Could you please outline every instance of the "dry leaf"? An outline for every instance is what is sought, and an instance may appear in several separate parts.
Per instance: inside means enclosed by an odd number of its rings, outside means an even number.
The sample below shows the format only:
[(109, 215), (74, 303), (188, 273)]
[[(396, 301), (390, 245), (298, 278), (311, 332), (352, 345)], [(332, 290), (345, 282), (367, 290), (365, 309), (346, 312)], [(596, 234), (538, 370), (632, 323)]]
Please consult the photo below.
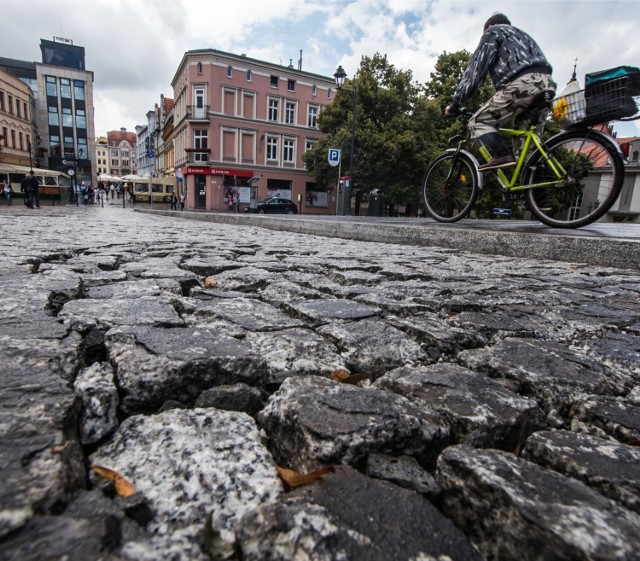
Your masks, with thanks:
[(130, 496), (136, 493), (135, 489), (132, 484), (119, 474), (111, 469), (96, 465), (92, 465), (91, 469), (104, 479), (114, 482), (115, 486), (115, 490), (118, 496), (125, 497)]
[(69, 442), (68, 440), (65, 444), (53, 447), (51, 450), (52, 453), (57, 454), (61, 453), (69, 446)]
[(217, 284), (216, 278), (212, 276), (208, 276), (204, 281), (204, 287), (208, 288), (213, 287)]
[(331, 377), (332, 380), (340, 382), (344, 380), (350, 376), (350, 372), (345, 369), (337, 369), (332, 372)]
[(275, 467), (281, 479), (291, 488), (312, 484), (313, 483), (328, 473), (332, 473), (335, 471), (335, 467), (331, 466), (321, 468), (313, 472), (307, 474), (303, 474), (289, 469), (278, 466)]
[(343, 380), (342, 379), (342, 383), (349, 384), (356, 384), (364, 380), (370, 379), (371, 376), (368, 374), (354, 374)]
[(348, 370), (342, 369), (337, 369), (332, 372), (331, 379), (338, 382), (349, 384), (356, 384), (361, 381), (366, 379), (370, 379), (370, 375), (366, 374), (357, 374), (351, 375)]

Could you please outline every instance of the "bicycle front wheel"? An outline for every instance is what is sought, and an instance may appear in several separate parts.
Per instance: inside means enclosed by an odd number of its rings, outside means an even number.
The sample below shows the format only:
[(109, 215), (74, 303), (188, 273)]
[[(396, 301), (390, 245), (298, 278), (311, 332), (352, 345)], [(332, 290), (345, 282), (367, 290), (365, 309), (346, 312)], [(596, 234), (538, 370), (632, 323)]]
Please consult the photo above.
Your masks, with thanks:
[(526, 199), (530, 210), (541, 222), (552, 227), (565, 228), (578, 228), (594, 222), (606, 214), (616, 201), (621, 191), (624, 177), (624, 164), (619, 151), (613, 141), (599, 131), (588, 130), (562, 133), (550, 139), (545, 145), (548, 156), (547, 160), (538, 152), (534, 153), (527, 164), (528, 174), (526, 178), (529, 185), (542, 184), (547, 186), (530, 188), (526, 192)]
[(426, 210), (431, 217), (440, 222), (456, 222), (469, 214), (478, 196), (478, 173), (476, 167), (470, 158), (464, 153), (447, 152), (437, 157), (428, 168), (423, 181), (423, 197)]

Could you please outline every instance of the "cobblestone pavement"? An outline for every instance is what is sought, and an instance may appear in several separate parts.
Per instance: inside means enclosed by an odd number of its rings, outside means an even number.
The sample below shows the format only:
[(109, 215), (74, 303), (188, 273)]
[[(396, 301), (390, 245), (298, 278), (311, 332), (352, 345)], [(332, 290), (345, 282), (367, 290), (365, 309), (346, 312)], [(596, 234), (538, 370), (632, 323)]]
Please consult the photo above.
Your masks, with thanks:
[(111, 204), (100, 207), (49, 206), (36, 210), (1, 206), (0, 315), (0, 560), (46, 560), (362, 559), (640, 559), (640, 273), (636, 270), (557, 261), (476, 254), (457, 249), (358, 241), (145, 214)]

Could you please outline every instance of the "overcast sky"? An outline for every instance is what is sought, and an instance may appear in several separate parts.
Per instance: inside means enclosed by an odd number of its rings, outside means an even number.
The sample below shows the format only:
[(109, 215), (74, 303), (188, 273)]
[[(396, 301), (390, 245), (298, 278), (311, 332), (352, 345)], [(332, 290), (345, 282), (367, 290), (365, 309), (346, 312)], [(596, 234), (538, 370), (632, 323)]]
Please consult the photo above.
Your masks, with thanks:
[[(640, 2), (636, 0), (515, 0), (501, 1), (477, 0), (31, 0), (0, 0), (3, 25), (1, 56), (41, 62), (40, 38), (64, 37), (85, 48), (87, 69), (94, 72), (94, 96), (96, 136), (124, 127), (133, 132), (137, 124), (146, 124), (146, 114), (160, 99), (160, 94), (173, 98), (171, 83), (185, 50), (211, 48), (287, 66), (291, 60), (296, 68), (302, 51), (302, 69), (331, 77), (339, 63), (351, 77), (365, 55), (384, 54), (397, 69), (412, 70), (415, 81), (426, 82), (438, 56), (444, 51), (475, 50), (485, 20), (497, 11), (505, 13), (515, 25), (535, 37), (554, 68), (554, 76), (561, 89), (571, 77), (574, 61), (578, 58), (578, 78), (583, 83), (585, 73), (622, 65), (640, 66)], [(620, 136), (640, 135), (640, 121), (617, 127)]]

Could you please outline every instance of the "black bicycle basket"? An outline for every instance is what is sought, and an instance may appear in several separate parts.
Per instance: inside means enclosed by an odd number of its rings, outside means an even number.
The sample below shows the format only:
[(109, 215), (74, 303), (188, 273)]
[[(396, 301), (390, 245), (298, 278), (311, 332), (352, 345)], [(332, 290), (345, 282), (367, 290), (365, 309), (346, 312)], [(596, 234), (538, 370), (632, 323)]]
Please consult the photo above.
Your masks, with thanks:
[(590, 126), (617, 120), (632, 120), (640, 117), (634, 96), (640, 96), (640, 69), (633, 67), (619, 67), (585, 75), (585, 89), (561, 97), (554, 101), (554, 117), (559, 124), (566, 128), (581, 126)]

